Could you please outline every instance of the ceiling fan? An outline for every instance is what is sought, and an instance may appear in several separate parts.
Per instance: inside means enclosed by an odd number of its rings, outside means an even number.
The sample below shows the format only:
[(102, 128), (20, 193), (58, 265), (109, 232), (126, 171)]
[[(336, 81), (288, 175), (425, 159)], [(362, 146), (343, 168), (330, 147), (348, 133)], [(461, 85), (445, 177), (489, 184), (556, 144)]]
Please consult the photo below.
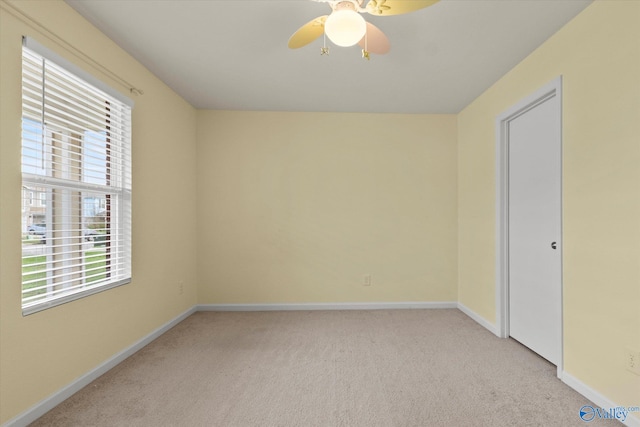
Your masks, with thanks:
[(435, 4), (440, 0), (315, 0), (315, 1), (328, 3), (332, 10), (331, 14), (318, 17), (310, 21), (298, 29), (290, 38), (287, 46), (292, 49), (300, 48), (312, 42), (321, 36), (325, 36), (325, 43), (321, 49), (321, 55), (327, 55), (329, 51), (326, 42), (327, 37), (337, 46), (345, 47), (359, 44), (362, 48), (363, 58), (370, 59), (369, 53), (384, 54), (390, 50), (390, 43), (385, 34), (376, 26), (366, 21), (361, 14), (366, 13), (376, 16), (389, 16), (409, 13)]

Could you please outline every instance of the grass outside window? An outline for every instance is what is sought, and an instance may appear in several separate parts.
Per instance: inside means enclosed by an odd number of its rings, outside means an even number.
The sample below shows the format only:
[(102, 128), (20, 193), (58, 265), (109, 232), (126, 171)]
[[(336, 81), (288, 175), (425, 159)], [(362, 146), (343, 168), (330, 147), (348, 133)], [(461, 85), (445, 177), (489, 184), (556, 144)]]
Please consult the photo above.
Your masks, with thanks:
[[(46, 262), (46, 255), (35, 255), (37, 256), (23, 257), (22, 268), (23, 281), (38, 280), (28, 285), (24, 286), (23, 290), (28, 292), (23, 293), (23, 298), (46, 293), (46, 288), (39, 289), (29, 292), (28, 289), (35, 288), (40, 288), (46, 286), (47, 282), (46, 277), (46, 272), (42, 271), (42, 264)], [(86, 252), (86, 258), (87, 262), (85, 271), (92, 277), (88, 277), (86, 281), (87, 285), (102, 280), (106, 279), (106, 253), (102, 250), (90, 250)]]

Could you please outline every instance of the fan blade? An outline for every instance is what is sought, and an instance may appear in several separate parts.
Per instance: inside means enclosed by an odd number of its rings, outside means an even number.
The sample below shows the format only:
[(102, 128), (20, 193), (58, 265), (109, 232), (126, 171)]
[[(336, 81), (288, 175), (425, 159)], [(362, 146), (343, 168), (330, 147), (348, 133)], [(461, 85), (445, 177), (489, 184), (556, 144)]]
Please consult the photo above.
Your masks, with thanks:
[[(371, 23), (367, 22), (367, 26), (366, 33), (365, 37), (358, 43), (362, 48), (368, 51), (372, 53), (379, 54), (384, 54), (390, 51), (390, 43), (388, 39), (384, 33), (377, 27)], [(365, 38), (366, 40), (366, 49), (365, 48)]]
[(304, 46), (312, 42), (324, 33), (324, 24), (328, 16), (327, 14), (314, 19), (301, 27), (291, 36), (288, 42), (288, 47), (292, 49), (296, 49)]
[(366, 7), (367, 12), (373, 15), (382, 16), (386, 16), (402, 14), (413, 12), (432, 5), (438, 2), (440, 0), (370, 0)]

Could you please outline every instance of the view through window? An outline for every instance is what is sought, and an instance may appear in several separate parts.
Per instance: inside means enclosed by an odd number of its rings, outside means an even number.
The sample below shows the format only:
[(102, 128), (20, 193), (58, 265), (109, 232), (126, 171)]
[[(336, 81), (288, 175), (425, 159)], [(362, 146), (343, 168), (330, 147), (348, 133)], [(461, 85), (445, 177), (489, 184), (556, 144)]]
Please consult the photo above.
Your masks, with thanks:
[(131, 168), (130, 163), (131, 107), (83, 80), (56, 63), (24, 46), (23, 50), (22, 147), (22, 312), (27, 314), (129, 282), (131, 275), (130, 247), (131, 243)]

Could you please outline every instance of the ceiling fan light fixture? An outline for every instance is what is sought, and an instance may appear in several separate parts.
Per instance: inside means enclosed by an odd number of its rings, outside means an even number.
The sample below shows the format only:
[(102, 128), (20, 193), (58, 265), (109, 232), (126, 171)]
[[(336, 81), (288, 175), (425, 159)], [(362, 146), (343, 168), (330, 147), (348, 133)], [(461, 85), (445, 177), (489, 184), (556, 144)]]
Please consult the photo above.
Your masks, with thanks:
[(335, 44), (342, 47), (352, 46), (358, 43), (365, 36), (367, 25), (365, 20), (357, 11), (346, 9), (336, 10), (326, 19), (324, 26), (325, 33), (330, 40)]

